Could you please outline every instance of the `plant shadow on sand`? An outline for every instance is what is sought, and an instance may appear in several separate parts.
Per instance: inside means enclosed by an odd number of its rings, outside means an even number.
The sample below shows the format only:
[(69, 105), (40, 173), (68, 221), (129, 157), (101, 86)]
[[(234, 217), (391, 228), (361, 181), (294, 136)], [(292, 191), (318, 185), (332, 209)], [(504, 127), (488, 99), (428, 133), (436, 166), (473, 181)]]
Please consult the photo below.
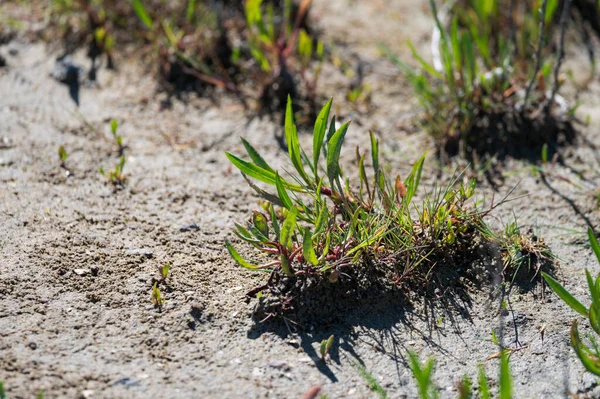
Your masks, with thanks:
[[(330, 366), (331, 362), (341, 365), (341, 350), (361, 366), (365, 364), (355, 349), (359, 342), (366, 343), (393, 361), (399, 378), (402, 370), (408, 366), (407, 354), (410, 349), (408, 342), (417, 339), (440, 354), (451, 356), (451, 352), (440, 344), (439, 337), (449, 333), (440, 329), (439, 320), (444, 320), (452, 330), (452, 334), (462, 335), (461, 323), (475, 324), (471, 314), (475, 301), (485, 300), (494, 316), (502, 313), (502, 303), (508, 303), (508, 310), (512, 310), (510, 296), (513, 290), (520, 293), (529, 292), (539, 285), (540, 275), (532, 269), (524, 268), (517, 273), (512, 283), (501, 284), (502, 281), (511, 280), (513, 276), (502, 277), (503, 267), (498, 247), (491, 244), (479, 246), (453, 268), (435, 268), (428, 283), (418, 289), (401, 288), (378, 291), (376, 283), (364, 291), (358, 290), (356, 284), (338, 282), (333, 290), (314, 289), (305, 291), (303, 296), (295, 299), (293, 309), (264, 321), (265, 311), (272, 311), (265, 302), (259, 301), (253, 311), (254, 323), (246, 335), (251, 339), (258, 339), (264, 334), (274, 334), (283, 339), (297, 338), (288, 342), (301, 350), (314, 362), (315, 367), (332, 382), (338, 381), (334, 371)], [(335, 336), (335, 344), (329, 354), (329, 362), (324, 362), (315, 345), (331, 336)], [(538, 269), (553, 274), (554, 263), (541, 261)], [(515, 336), (518, 342), (518, 330)]]

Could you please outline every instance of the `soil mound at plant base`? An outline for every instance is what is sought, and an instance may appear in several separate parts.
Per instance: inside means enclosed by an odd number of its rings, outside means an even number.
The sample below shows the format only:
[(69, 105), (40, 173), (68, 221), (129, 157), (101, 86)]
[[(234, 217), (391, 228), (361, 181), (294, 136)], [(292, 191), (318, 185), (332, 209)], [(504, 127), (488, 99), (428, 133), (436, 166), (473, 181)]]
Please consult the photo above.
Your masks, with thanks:
[[(444, 256), (440, 253), (434, 267), (429, 270), (413, 270), (403, 279), (404, 265), (378, 260), (371, 256), (365, 256), (359, 263), (339, 272), (335, 277), (324, 278), (322, 275), (316, 274), (300, 278), (276, 275), (269, 290), (265, 290), (256, 301), (253, 312), (253, 319), (258, 323), (283, 317), (304, 328), (335, 324), (345, 321), (348, 314), (364, 307), (384, 308), (392, 304), (408, 305), (413, 299), (425, 297), (450, 300), (458, 296), (464, 304), (469, 302), (469, 292), (492, 282), (493, 273), (493, 258), (490, 254), (499, 252), (492, 248), (492, 244), (480, 238), (446, 252)], [(428, 271), (429, 277), (425, 277)]]

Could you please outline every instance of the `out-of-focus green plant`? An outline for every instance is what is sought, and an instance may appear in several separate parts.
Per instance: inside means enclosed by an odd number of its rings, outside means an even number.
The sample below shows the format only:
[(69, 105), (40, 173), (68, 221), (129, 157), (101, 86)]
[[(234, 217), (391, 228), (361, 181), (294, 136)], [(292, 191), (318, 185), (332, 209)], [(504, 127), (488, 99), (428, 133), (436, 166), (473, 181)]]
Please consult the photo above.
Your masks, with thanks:
[[(307, 31), (301, 26), (311, 4), (311, 0), (302, 0), (294, 16), (292, 12), (293, 8), (291, 0), (283, 0), (283, 14), (279, 19), (275, 17), (273, 3), (268, 3), (265, 7), (262, 0), (246, 0), (245, 9), (247, 32), (247, 43), (252, 56), (258, 64), (263, 73), (258, 79), (262, 82), (261, 103), (266, 104), (277, 102), (284, 106), (288, 95), (297, 100), (299, 96), (296, 80), (300, 80), (304, 86), (307, 102), (312, 105), (316, 100), (316, 89), (322, 66), (324, 51), (324, 47), (322, 42), (311, 37)], [(314, 58), (318, 62), (312, 67)], [(275, 24), (278, 19), (283, 22), (279, 24)]]
[[(584, 305), (571, 294), (557, 281), (546, 273), (541, 273), (548, 285), (571, 309), (587, 319), (595, 334), (596, 335), (588, 334), (587, 339), (588, 343), (585, 343), (579, 331), (577, 320), (573, 321), (570, 334), (571, 343), (577, 355), (586, 369), (595, 375), (600, 376), (600, 348), (597, 335), (600, 335), (600, 276), (593, 278), (587, 269), (586, 272), (586, 278), (588, 285), (588, 289), (592, 300), (589, 308)], [(590, 243), (598, 262), (600, 262), (600, 247), (592, 229), (588, 227), (588, 236)]]
[[(553, 67), (555, 59), (552, 55), (551, 36), (558, 29), (558, 24), (551, 24), (558, 9), (558, 0), (527, 1), (528, 8), (535, 11), (517, 14), (509, 5), (513, 1), (493, 0), (469, 0), (459, 1), (446, 13), (451, 17), (448, 26), (441, 20), (434, 0), (430, 0), (435, 25), (433, 62), (426, 61), (409, 41), (409, 46), (419, 68), (411, 68), (386, 48), (382, 49), (408, 78), (424, 112), (423, 125), (434, 138), (441, 152), (453, 153), (461, 150), (467, 152), (482, 146), (478, 143), (492, 142), (493, 138), (479, 135), (476, 126), (486, 118), (494, 130), (500, 124), (495, 116), (507, 115), (519, 124), (520, 118), (533, 118), (546, 115), (556, 107), (554, 91), (551, 95), (548, 90), (552, 85), (553, 74), (560, 66), (560, 61)], [(497, 133), (508, 138), (512, 133), (508, 131)], [(555, 89), (559, 87), (558, 76), (555, 72)], [(533, 135), (531, 131), (522, 131), (520, 135)], [(505, 126), (497, 129), (509, 129)]]

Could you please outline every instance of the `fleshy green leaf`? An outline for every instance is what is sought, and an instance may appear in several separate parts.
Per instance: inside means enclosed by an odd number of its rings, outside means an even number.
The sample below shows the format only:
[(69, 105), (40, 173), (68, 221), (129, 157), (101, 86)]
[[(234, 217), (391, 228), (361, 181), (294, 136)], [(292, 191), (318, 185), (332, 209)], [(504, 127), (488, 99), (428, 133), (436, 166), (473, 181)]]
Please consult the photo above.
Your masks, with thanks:
[(303, 255), (306, 261), (315, 266), (319, 263), (315, 252), (313, 247), (312, 232), (308, 228), (304, 230), (303, 245)]
[(298, 207), (292, 207), (289, 212), (281, 228), (280, 237), (280, 244), (291, 251), (293, 242), (292, 241), (293, 236), (296, 225), (296, 220), (298, 211)]
[(255, 227), (264, 237), (268, 239), (269, 237), (269, 228), (267, 219), (265, 215), (260, 212), (256, 211), (254, 211), (253, 216), (253, 223)]
[(292, 271), (288, 258), (284, 255), (286, 254), (281, 254), (280, 259), (281, 257), (281, 267), (284, 273), (288, 276), (294, 276), (294, 274), (293, 269)]
[(572, 309), (583, 316), (588, 318), (588, 311), (586, 307), (582, 304), (575, 298), (558, 282), (546, 273), (542, 272), (542, 276), (550, 288)]

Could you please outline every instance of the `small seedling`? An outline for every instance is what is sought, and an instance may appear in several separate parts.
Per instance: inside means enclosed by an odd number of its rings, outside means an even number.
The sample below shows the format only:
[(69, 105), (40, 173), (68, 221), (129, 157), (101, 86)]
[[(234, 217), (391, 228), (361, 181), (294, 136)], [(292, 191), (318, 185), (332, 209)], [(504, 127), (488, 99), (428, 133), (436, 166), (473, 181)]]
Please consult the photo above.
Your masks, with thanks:
[(121, 156), (118, 163), (112, 171), (106, 172), (102, 166), (99, 171), (99, 172), (108, 179), (109, 182), (116, 186), (121, 186), (125, 183), (126, 179), (125, 175), (123, 173), (124, 168), (126, 160), (124, 156)]
[(58, 153), (60, 161), (60, 166), (64, 169), (66, 169), (66, 161), (68, 156), (67, 152), (64, 147), (64, 146), (61, 145), (58, 150)]
[(153, 304), (160, 309), (164, 304), (166, 300), (162, 297), (161, 292), (158, 286), (158, 282), (155, 282), (152, 288), (152, 294), (151, 299)]
[(158, 267), (160, 275), (161, 281), (166, 281), (167, 277), (168, 277), (171, 265), (171, 263), (166, 263), (164, 266)]
[[(571, 344), (580, 360), (586, 369), (597, 376), (600, 376), (600, 345), (598, 337), (600, 334), (600, 276), (593, 278), (586, 268), (586, 279), (588, 284), (588, 288), (592, 301), (589, 308), (585, 306), (568, 292), (560, 283), (546, 273), (542, 273), (542, 275), (548, 285), (571, 309), (588, 319), (589, 323), (596, 335), (588, 334), (589, 344), (584, 343), (582, 338), (579, 332), (577, 319), (572, 322), (570, 336), (571, 340)], [(588, 238), (594, 253), (600, 264), (600, 246), (592, 229), (588, 227)]]
[(8, 399), (7, 395), (5, 391), (3, 382), (1, 380), (0, 383), (0, 399)]
[(111, 132), (113, 136), (118, 147), (119, 153), (120, 154), (122, 154), (124, 149), (123, 144), (123, 139), (121, 135), (117, 134), (118, 130), (118, 124), (117, 120), (113, 119), (111, 121), (110, 129), (111, 127)]
[(333, 344), (334, 340), (334, 335), (332, 335), (326, 340), (322, 340), (321, 344), (320, 345), (320, 349), (321, 359), (325, 362), (328, 354)]

